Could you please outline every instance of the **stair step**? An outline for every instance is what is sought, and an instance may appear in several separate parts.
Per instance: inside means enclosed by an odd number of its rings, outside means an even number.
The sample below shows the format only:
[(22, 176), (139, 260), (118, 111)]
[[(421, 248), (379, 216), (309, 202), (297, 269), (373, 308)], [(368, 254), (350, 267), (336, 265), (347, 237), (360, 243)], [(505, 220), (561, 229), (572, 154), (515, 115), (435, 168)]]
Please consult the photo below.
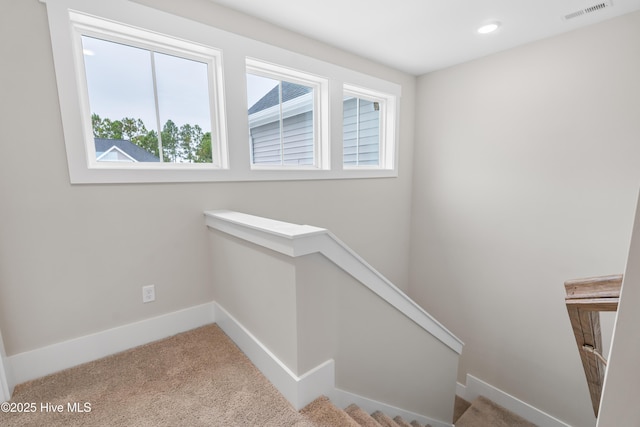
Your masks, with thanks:
[(400, 416), (397, 416), (393, 419), (387, 415), (380, 411), (375, 411), (370, 415), (356, 404), (352, 404), (343, 410), (335, 406), (327, 396), (321, 396), (316, 399), (303, 408), (300, 412), (314, 427), (432, 427), (429, 425), (424, 426), (415, 420), (409, 423)]
[(454, 410), (453, 423), (455, 424), (458, 420), (471, 405), (471, 402), (468, 401), (456, 395), (455, 398)]
[(380, 411), (375, 411), (375, 412), (371, 414), (371, 417), (383, 427), (398, 427), (398, 424), (392, 419), (385, 414)]
[(401, 427), (412, 427), (411, 424), (406, 421), (400, 416), (399, 415), (393, 418), (393, 419), (398, 426)]
[(472, 403), (468, 410), (459, 418), (455, 424), (458, 427), (475, 427), (479, 425), (490, 425), (493, 427), (536, 427), (535, 425), (512, 412), (500, 406), (494, 402), (482, 396), (478, 396)]
[[(321, 396), (306, 406), (300, 412), (313, 427), (432, 427), (428, 424), (424, 425), (415, 420), (408, 422), (399, 415), (392, 419), (381, 411), (375, 411), (370, 415), (356, 404), (352, 404), (343, 410), (335, 406), (327, 396)], [(476, 427), (480, 426), (503, 427), (536, 427), (535, 425), (482, 396), (477, 397), (472, 403), (456, 396), (453, 422), (456, 427)], [(302, 427), (308, 424), (299, 424)]]
[(313, 401), (299, 412), (312, 422), (316, 427), (334, 427), (338, 426), (351, 427), (360, 427), (360, 425), (344, 411), (335, 406), (327, 396), (321, 396)]
[(345, 408), (345, 412), (350, 416), (362, 427), (382, 427), (379, 423), (366, 412), (358, 406), (354, 404), (352, 404)]

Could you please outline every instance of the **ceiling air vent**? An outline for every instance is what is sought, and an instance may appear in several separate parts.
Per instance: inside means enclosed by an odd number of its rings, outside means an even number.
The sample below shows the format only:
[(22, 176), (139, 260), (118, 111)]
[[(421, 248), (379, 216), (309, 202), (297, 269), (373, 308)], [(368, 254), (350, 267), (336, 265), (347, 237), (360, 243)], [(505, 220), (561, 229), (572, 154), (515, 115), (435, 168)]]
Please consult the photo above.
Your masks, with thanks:
[(612, 6), (611, 1), (603, 1), (599, 3), (567, 14), (563, 16), (564, 20), (568, 20), (576, 18), (582, 16), (600, 11), (604, 9)]

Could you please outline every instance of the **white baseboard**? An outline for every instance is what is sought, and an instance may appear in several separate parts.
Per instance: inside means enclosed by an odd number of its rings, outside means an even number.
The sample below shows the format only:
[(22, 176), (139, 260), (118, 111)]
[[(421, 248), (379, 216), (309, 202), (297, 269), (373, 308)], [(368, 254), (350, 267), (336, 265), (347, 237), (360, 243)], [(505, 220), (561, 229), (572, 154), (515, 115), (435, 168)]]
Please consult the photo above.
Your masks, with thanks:
[(380, 410), (393, 417), (399, 415), (408, 420), (416, 420), (424, 424), (430, 424), (434, 427), (452, 427), (452, 423), (446, 423), (418, 414), (339, 389), (335, 387), (335, 366), (333, 360), (329, 360), (299, 377), (294, 373), (241, 324), (220, 306), (216, 304), (215, 308), (217, 324), (238, 346), (252, 362), (272, 383), (280, 391), (296, 410), (302, 409), (309, 403), (321, 395), (328, 396), (336, 406), (344, 408), (353, 402), (369, 413)]
[(204, 304), (118, 327), (11, 356), (7, 358), (13, 374), (9, 386), (11, 391), (15, 385), (120, 352), (214, 322), (214, 307), (212, 302)]
[(299, 377), (286, 366), (267, 348), (241, 324), (219, 305), (215, 304), (215, 315), (218, 326), (227, 334), (252, 362), (270, 381), (291, 404), (296, 410), (300, 410), (320, 395), (328, 395), (334, 389), (335, 379), (335, 369), (333, 360), (329, 360)]
[(10, 392), (8, 382), (5, 373), (4, 364), (0, 359), (0, 403), (10, 400), (11, 393)]
[(415, 420), (424, 425), (430, 425), (433, 427), (452, 427), (452, 424), (437, 420), (381, 402), (336, 388), (329, 396), (332, 402), (335, 405), (343, 409), (349, 405), (354, 403), (366, 412), (371, 413), (378, 410), (393, 418), (398, 415), (409, 422)]
[(556, 418), (489, 384), (473, 376), (468, 374), (466, 382), (466, 386), (457, 382), (456, 394), (466, 400), (472, 402), (476, 398), (481, 395), (493, 401), (499, 405), (505, 408), (540, 427), (571, 427), (571, 426)]
[(0, 368), (0, 398), (8, 400), (15, 385), (85, 363), (208, 324), (215, 323), (224, 331), (286, 398), (296, 410), (300, 410), (320, 395), (329, 396), (336, 405), (345, 407), (354, 402), (368, 412), (380, 410), (392, 416), (399, 415), (408, 420), (416, 420), (424, 424), (430, 424), (434, 427), (452, 427), (450, 424), (335, 388), (335, 366), (333, 360), (329, 360), (302, 375), (298, 376), (286, 366), (254, 336), (218, 304), (211, 302), (171, 313), (29, 351), (8, 357), (5, 366), (13, 375), (7, 375), (7, 389), (2, 387), (3, 372)]
[(0, 334), (0, 403), (10, 400), (13, 389), (10, 385), (12, 377), (8, 359), (7, 360), (1, 333)]

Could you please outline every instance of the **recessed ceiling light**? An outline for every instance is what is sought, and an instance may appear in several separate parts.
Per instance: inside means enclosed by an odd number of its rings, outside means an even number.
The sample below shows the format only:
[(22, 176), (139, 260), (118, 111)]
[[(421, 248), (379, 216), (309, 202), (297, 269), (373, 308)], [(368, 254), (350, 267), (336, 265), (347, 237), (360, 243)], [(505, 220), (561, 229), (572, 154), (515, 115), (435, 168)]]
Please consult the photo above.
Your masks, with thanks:
[(500, 22), (495, 21), (487, 24), (483, 25), (476, 30), (480, 34), (488, 34), (496, 31), (500, 26)]
[(94, 56), (95, 54), (95, 52), (89, 49), (83, 49), (83, 54), (86, 56)]

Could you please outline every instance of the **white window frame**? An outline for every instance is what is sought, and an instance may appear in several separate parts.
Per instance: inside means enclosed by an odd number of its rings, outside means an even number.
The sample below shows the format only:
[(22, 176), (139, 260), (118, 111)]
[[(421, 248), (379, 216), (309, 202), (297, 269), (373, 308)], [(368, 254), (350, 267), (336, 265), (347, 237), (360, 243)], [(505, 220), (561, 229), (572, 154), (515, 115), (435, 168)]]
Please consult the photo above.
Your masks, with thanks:
[(250, 158), (250, 164), (253, 170), (330, 170), (329, 120), (329, 98), (328, 79), (316, 75), (251, 58), (246, 58), (246, 73), (281, 81), (285, 81), (312, 88), (313, 92), (313, 131), (314, 161), (313, 165), (277, 165), (255, 164), (252, 154)]
[[(220, 115), (224, 115), (224, 107), (217, 102), (218, 73), (216, 64), (221, 62), (222, 54), (219, 50), (206, 46), (151, 32), (118, 23), (71, 11), (70, 18), (74, 41), (74, 47), (77, 81), (81, 103), (86, 157), (89, 169), (121, 169), (125, 170), (148, 169), (207, 169), (228, 167), (226, 152), (226, 137), (224, 144), (220, 124), (221, 120)], [(147, 50), (207, 64), (212, 150), (212, 163), (203, 163), (135, 162), (137, 163), (99, 162), (96, 156), (89, 98), (83, 51), (82, 36), (86, 36)], [(158, 127), (158, 134), (163, 130)]]
[[(39, 0), (46, 4), (69, 175), (71, 184), (171, 182), (262, 181), (381, 178), (398, 177), (399, 103), (402, 87), (397, 83), (236, 34), (129, 0)], [(220, 164), (155, 164), (151, 162), (140, 162), (137, 167), (101, 164), (88, 167), (96, 146), (84, 144), (92, 130), (86, 92), (83, 88), (85, 74), (81, 44), (72, 26), (79, 15), (85, 17), (84, 25), (91, 24), (90, 18), (113, 24), (112, 30), (121, 33), (129, 31), (151, 34), (151, 43), (165, 37), (179, 49), (188, 45), (211, 49), (216, 53), (214, 64), (215, 82), (210, 89), (214, 94), (212, 130), (217, 126), (218, 140), (212, 132), (212, 141), (220, 141)], [(246, 86), (247, 58), (266, 64), (272, 64), (277, 72), (293, 69), (293, 74), (285, 74), (283, 80), (294, 82), (303, 75), (321, 76), (320, 106), (317, 110), (323, 117), (316, 131), (321, 133), (316, 167), (304, 168), (289, 167), (269, 168), (251, 166)], [(362, 94), (386, 99), (384, 160), (379, 168), (343, 167), (343, 96), (344, 84)]]
[(395, 148), (395, 127), (396, 114), (395, 110), (396, 102), (396, 96), (346, 83), (343, 86), (343, 97), (351, 97), (379, 103), (379, 160), (378, 165), (353, 165), (343, 164), (344, 169), (359, 170), (378, 170), (376, 169), (391, 170), (394, 168)]

